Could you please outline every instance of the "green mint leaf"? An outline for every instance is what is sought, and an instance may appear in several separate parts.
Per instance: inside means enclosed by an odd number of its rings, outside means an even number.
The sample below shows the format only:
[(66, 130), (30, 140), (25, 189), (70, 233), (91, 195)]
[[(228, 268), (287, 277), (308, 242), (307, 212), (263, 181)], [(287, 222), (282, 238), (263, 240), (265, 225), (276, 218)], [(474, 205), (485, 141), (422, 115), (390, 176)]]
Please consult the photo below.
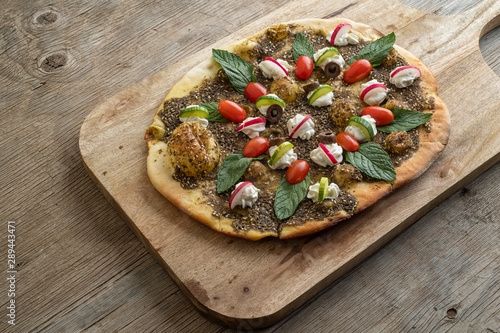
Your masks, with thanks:
[(252, 161), (256, 160), (260, 160), (265, 156), (261, 155), (255, 158), (251, 158), (245, 157), (241, 152), (236, 154), (229, 154), (220, 166), (217, 177), (217, 192), (221, 193), (227, 190), (237, 183), (248, 167)]
[(347, 67), (359, 59), (367, 59), (371, 63), (373, 67), (379, 66), (389, 53), (391, 51), (396, 39), (394, 32), (390, 34), (376, 40), (367, 45), (362, 49), (358, 55), (351, 57), (347, 63)]
[(212, 49), (212, 55), (216, 62), (220, 64), (225, 72), (234, 88), (241, 94), (244, 94), (244, 89), (248, 83), (257, 81), (254, 72), (254, 67), (237, 55), (228, 51), (224, 50), (216, 49)]
[(292, 50), (294, 61), (297, 62), (298, 58), (301, 56), (305, 55), (312, 59), (313, 59), (314, 54), (315, 52), (313, 47), (309, 40), (303, 35), (299, 32), (296, 36), (292, 46)]
[(390, 124), (382, 126), (377, 126), (378, 130), (385, 133), (390, 133), (400, 131), (408, 131), (421, 125), (427, 122), (431, 117), (433, 113), (423, 113), (401, 108), (390, 108), (394, 115), (394, 120)]
[(309, 172), (306, 177), (302, 182), (295, 184), (290, 184), (286, 179), (286, 174), (284, 174), (276, 192), (274, 204), (274, 209), (276, 217), (281, 220), (285, 219), (293, 215), (297, 208), (299, 204), (306, 196), (310, 181), (310, 177)]
[(396, 179), (396, 171), (388, 154), (378, 145), (372, 142), (368, 142), (360, 145), (359, 150), (352, 152), (346, 151), (346, 161), (352, 164), (356, 168), (368, 176), (378, 179), (393, 181)]
[(209, 114), (208, 121), (213, 122), (229, 122), (229, 120), (228, 120), (221, 115), (218, 109), (218, 102), (209, 102), (207, 103), (203, 103), (199, 105), (203, 107), (204, 107), (208, 110)]

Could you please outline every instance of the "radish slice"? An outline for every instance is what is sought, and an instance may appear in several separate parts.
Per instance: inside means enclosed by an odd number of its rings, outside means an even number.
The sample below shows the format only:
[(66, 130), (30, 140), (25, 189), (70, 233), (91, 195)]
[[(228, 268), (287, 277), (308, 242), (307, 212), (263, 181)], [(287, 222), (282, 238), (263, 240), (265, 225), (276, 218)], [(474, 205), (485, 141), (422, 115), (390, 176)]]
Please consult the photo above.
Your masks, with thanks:
[(390, 83), (394, 84), (398, 88), (405, 88), (413, 84), (414, 80), (421, 77), (421, 72), (417, 67), (413, 66), (403, 66), (397, 68), (390, 73)]
[(372, 84), (364, 89), (361, 93), (360, 97), (365, 103), (367, 98), (368, 98), (374, 94), (382, 93), (386, 93), (387, 89), (387, 88), (384, 84), (380, 83), (374, 83), (376, 84)]
[(292, 138), (294, 137), (294, 135), (301, 126), (312, 117), (309, 113), (295, 128), (291, 133), (289, 137)]
[(284, 66), (283, 66), (276, 60), (270, 57), (265, 57), (264, 61), (270, 61), (277, 65), (284, 71), (287, 76), (289, 75), (287, 70), (286, 70)]
[(330, 39), (330, 44), (335, 45), (343, 35), (347, 34), (352, 28), (352, 26), (348, 23), (340, 23), (335, 29), (332, 34), (331, 41)]
[(242, 123), (236, 130), (239, 131), (241, 131), (243, 128), (258, 124), (265, 123), (266, 123), (266, 119), (262, 117), (257, 118), (253, 119), (252, 119)]
[(395, 78), (401, 76), (412, 76), (416, 78), (421, 76), (421, 72), (417, 67), (413, 66), (403, 66), (397, 68), (390, 73), (390, 78)]
[(249, 185), (253, 185), (253, 183), (249, 181), (244, 181), (246, 182), (243, 182), (233, 191), (229, 200), (229, 205), (230, 209), (232, 209), (237, 205), (234, 203), (238, 202), (243, 192), (243, 188)]
[(330, 152), (323, 143), (318, 143), (319, 146), (331, 161), (333, 164), (337, 164), (338, 162), (334, 156)]

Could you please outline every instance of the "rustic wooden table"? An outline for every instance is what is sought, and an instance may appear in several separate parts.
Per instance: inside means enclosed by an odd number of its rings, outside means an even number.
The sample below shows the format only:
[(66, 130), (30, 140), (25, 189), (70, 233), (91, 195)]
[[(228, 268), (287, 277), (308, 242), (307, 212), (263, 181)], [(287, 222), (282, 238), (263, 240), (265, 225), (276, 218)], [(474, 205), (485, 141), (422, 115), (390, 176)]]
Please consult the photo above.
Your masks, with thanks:
[[(58, 1), (13, 2), (3, 0), (0, 27), (0, 186), (2, 193), (0, 211), (3, 282), (9, 277), (8, 270), (15, 270), (15, 284), (2, 282), (0, 292), (1, 316), (0, 331), (99, 332), (121, 331), (128, 332), (221, 332), (230, 330), (200, 315), (161, 268), (99, 191), (84, 169), (78, 148), (78, 134), (84, 118), (94, 107), (124, 89), (173, 64), (199, 49), (209, 45), (286, 2), (257, 0), (249, 5), (233, 0), (224, 2), (184, 1), (112, 1), (69, 3)], [(434, 209), (382, 249), (281, 321), (264, 331), (301, 332), (308, 331), (333, 332), (500, 332), (500, 165), (496, 164)], [(475, 1), (437, 1), (404, 0), (406, 4), (427, 12), (441, 15), (456, 14), (474, 6)], [(486, 62), (500, 76), (500, 27), (481, 38), (480, 47)], [(8, 269), (7, 237), (9, 221), (15, 221), (15, 268)], [(9, 291), (15, 288), (15, 326), (8, 324)]]

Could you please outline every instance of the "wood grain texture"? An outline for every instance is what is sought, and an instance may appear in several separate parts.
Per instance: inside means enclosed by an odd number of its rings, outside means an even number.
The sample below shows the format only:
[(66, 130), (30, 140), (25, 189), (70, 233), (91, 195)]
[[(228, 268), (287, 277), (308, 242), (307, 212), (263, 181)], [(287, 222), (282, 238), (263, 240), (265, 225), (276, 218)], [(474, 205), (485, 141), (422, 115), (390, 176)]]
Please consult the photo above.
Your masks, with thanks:
[[(470, 105), (458, 101), (460, 96), (467, 91), (477, 96), (476, 100), (482, 107), (469, 122), (456, 122), (449, 146), (441, 158), (423, 177), (344, 224), (316, 236), (283, 242), (276, 240), (260, 242), (257, 246), (246, 241), (230, 239), (223, 235), (208, 233), (205, 227), (192, 220), (162, 198), (153, 190), (146, 177), (142, 158), (144, 150), (141, 140), (146, 115), (154, 113), (164, 92), (160, 87), (168, 88), (190, 68), (205, 58), (212, 48), (223, 44), (219, 42), (111, 98), (94, 110), (86, 119), (81, 129), (80, 146), (85, 164), (107, 197), (123, 215), (148, 248), (199, 310), (233, 327), (246, 323), (258, 327), (267, 326), (280, 319), (369, 255), (442, 200), (474, 174), (482, 172), (499, 158), (500, 137), (491, 135), (495, 123), (499, 122), (495, 110), (500, 106), (494, 97), (500, 89), (500, 81), (483, 62), (477, 61), (479, 36), (484, 26), (499, 13), (500, 7), (487, 4), (474, 9), (466, 16), (438, 17), (415, 11), (412, 16), (414, 23), (406, 21), (407, 8), (396, 2), (392, 4), (386, 0), (386, 11), (380, 10), (381, 17), (391, 13), (401, 19), (393, 19), (391, 28), (403, 39), (401, 44), (417, 50), (420, 58), (435, 68), (435, 73), (444, 82), (449, 82), (441, 91), (442, 96), (448, 95), (448, 106), (456, 120), (470, 116)], [(284, 21), (293, 19), (292, 14), (282, 14), (281, 10), (262, 18), (225, 39), (236, 40), (255, 30), (273, 23), (279, 14)], [(318, 4), (289, 3), (287, 7), (299, 7), (299, 12), (310, 11), (307, 15), (322, 17), (329, 14)], [(490, 119), (491, 130), (477, 133), (472, 129)], [(366, 2), (360, 2), (350, 8), (354, 14), (365, 11)], [(469, 64), (467, 72), (454, 65), (460, 62)], [(490, 149), (482, 149), (481, 142), (492, 141)], [(382, 3), (370, 1), (370, 5), (382, 8)], [(447, 22), (458, 21), (453, 31)], [(452, 48), (456, 42), (464, 46), (457, 50)], [(117, 152), (115, 146), (127, 147), (121, 152)], [(221, 279), (213, 279), (215, 270), (219, 273)], [(471, 87), (461, 82), (478, 82)], [(476, 141), (466, 140), (476, 133)], [(428, 26), (436, 27), (431, 34)], [(414, 206), (406, 205), (410, 199)]]
[[(84, 118), (94, 107), (113, 95), (210, 44), (247, 25), (280, 2), (259, 2), (253, 7), (245, 7), (237, 1), (224, 5), (184, 2), (82, 2), (74, 4), (57, 1), (15, 2), (3, 1), (2, 6), (0, 32), (0, 111), (0, 153), (2, 200), (0, 212), (1, 221), (16, 220), (18, 224), (18, 320), (15, 331), (81, 331), (102, 332), (117, 331), (208, 332), (231, 331), (207, 320), (197, 312), (106, 201), (85, 172), (79, 154), (77, 141), (80, 126)], [(265, 331), (337, 331), (500, 332), (498, 274), (499, 269), (498, 220), (498, 182), (500, 170), (497, 164), (465, 188), (434, 209), (391, 243), (284, 320)], [(500, 38), (497, 29), (482, 39), (484, 56), (491, 55), (490, 62), (498, 74), (498, 42)], [(71, 53), (64, 66), (64, 57), (51, 57), (44, 72), (37, 67), (39, 62), (58, 52), (65, 54)], [(1, 307), (5, 306), (6, 284), (0, 284)], [(448, 319), (446, 313), (453, 307), (457, 309), (456, 319)], [(341, 8), (331, 10), (349, 16), (347, 4)], [(0, 331), (11, 331), (11, 327), (1, 320)], [(374, 26), (384, 28), (381, 17)], [(459, 1), (447, 5), (467, 6)], [(475, 61), (482, 61), (478, 53)]]

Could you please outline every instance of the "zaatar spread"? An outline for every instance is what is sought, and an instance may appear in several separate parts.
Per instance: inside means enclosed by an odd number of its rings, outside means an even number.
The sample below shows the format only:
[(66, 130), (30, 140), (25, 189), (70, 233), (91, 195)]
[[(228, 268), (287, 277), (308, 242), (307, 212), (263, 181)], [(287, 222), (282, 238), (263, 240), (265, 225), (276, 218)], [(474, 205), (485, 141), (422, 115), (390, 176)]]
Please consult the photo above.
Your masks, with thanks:
[[(316, 133), (330, 133), (328, 143), (334, 134), (344, 131), (346, 121), (353, 116), (360, 116), (364, 106), (359, 98), (359, 93), (355, 93), (348, 84), (338, 77), (329, 78), (321, 68), (315, 68), (310, 78), (306, 80), (297, 80), (292, 70), (288, 77), (277, 80), (265, 78), (257, 65), (267, 57), (272, 57), (294, 63), (291, 48), (294, 39), (299, 32), (309, 39), (315, 50), (331, 46), (323, 36), (312, 30), (305, 31), (290, 25), (284, 35), (279, 28), (261, 36), (251, 53), (253, 57), (250, 63), (255, 69), (255, 75), (258, 81), (285, 100), (287, 104), (278, 122), (268, 122), (267, 129), (260, 134), (270, 140), (286, 136), (288, 132), (286, 124), (296, 114), (310, 114), (314, 120)], [(324, 202), (302, 201), (293, 216), (283, 221), (276, 217), (273, 209), (274, 195), (283, 174), (283, 170), (271, 170), (266, 163), (270, 155), (266, 153), (264, 160), (252, 162), (241, 179), (253, 182), (260, 190), (259, 199), (252, 207), (229, 209), (227, 204), (230, 195), (229, 191), (218, 194), (216, 190), (217, 168), (201, 177), (187, 177), (180, 172), (174, 173), (174, 178), (186, 189), (201, 188), (208, 204), (213, 208), (213, 215), (218, 217), (222, 216), (233, 219), (233, 227), (240, 232), (252, 229), (263, 231), (278, 231), (289, 225), (300, 225), (308, 221), (321, 220), (342, 211), (350, 215), (354, 214), (357, 206), (357, 199), (346, 191), (353, 181), (375, 181), (364, 175), (345, 161), (332, 168), (327, 169), (311, 162), (310, 175), (311, 183), (317, 182), (323, 176), (327, 175), (338, 183), (342, 191), (337, 198)], [(236, 91), (222, 70), (216, 77), (206, 80), (186, 97), (169, 99), (164, 104), (164, 110), (161, 115), (166, 128), (163, 140), (168, 141), (172, 133), (180, 124), (178, 112), (189, 105), (212, 102), (217, 102), (228, 99), (242, 106), (247, 112), (247, 117), (257, 117), (261, 116), (255, 105), (244, 96)], [(399, 165), (417, 151), (419, 146), (419, 132), (415, 129), (398, 136), (379, 132), (371, 140), (386, 150), (395, 166)], [(240, 152), (249, 138), (244, 134), (236, 131), (237, 123), (210, 122), (207, 128), (213, 135), (220, 148), (220, 164), (228, 155)], [(412, 86), (402, 89), (392, 86), (382, 106), (388, 107), (403, 107), (420, 112), (428, 108), (434, 109), (434, 101), (425, 99), (420, 88), (420, 78)], [(315, 108), (308, 105), (305, 90), (314, 82), (330, 85), (333, 89), (333, 100), (337, 102), (330, 107)], [(394, 49), (379, 67), (374, 67), (369, 75), (367, 80), (376, 80), (389, 85), (388, 76), (396, 67), (409, 65)], [(295, 153), (302, 159), (308, 159), (309, 153), (324, 139), (314, 135), (310, 140), (293, 139)], [(356, 45), (337, 46), (339, 53), (345, 60), (357, 54), (368, 42), (361, 41)]]

